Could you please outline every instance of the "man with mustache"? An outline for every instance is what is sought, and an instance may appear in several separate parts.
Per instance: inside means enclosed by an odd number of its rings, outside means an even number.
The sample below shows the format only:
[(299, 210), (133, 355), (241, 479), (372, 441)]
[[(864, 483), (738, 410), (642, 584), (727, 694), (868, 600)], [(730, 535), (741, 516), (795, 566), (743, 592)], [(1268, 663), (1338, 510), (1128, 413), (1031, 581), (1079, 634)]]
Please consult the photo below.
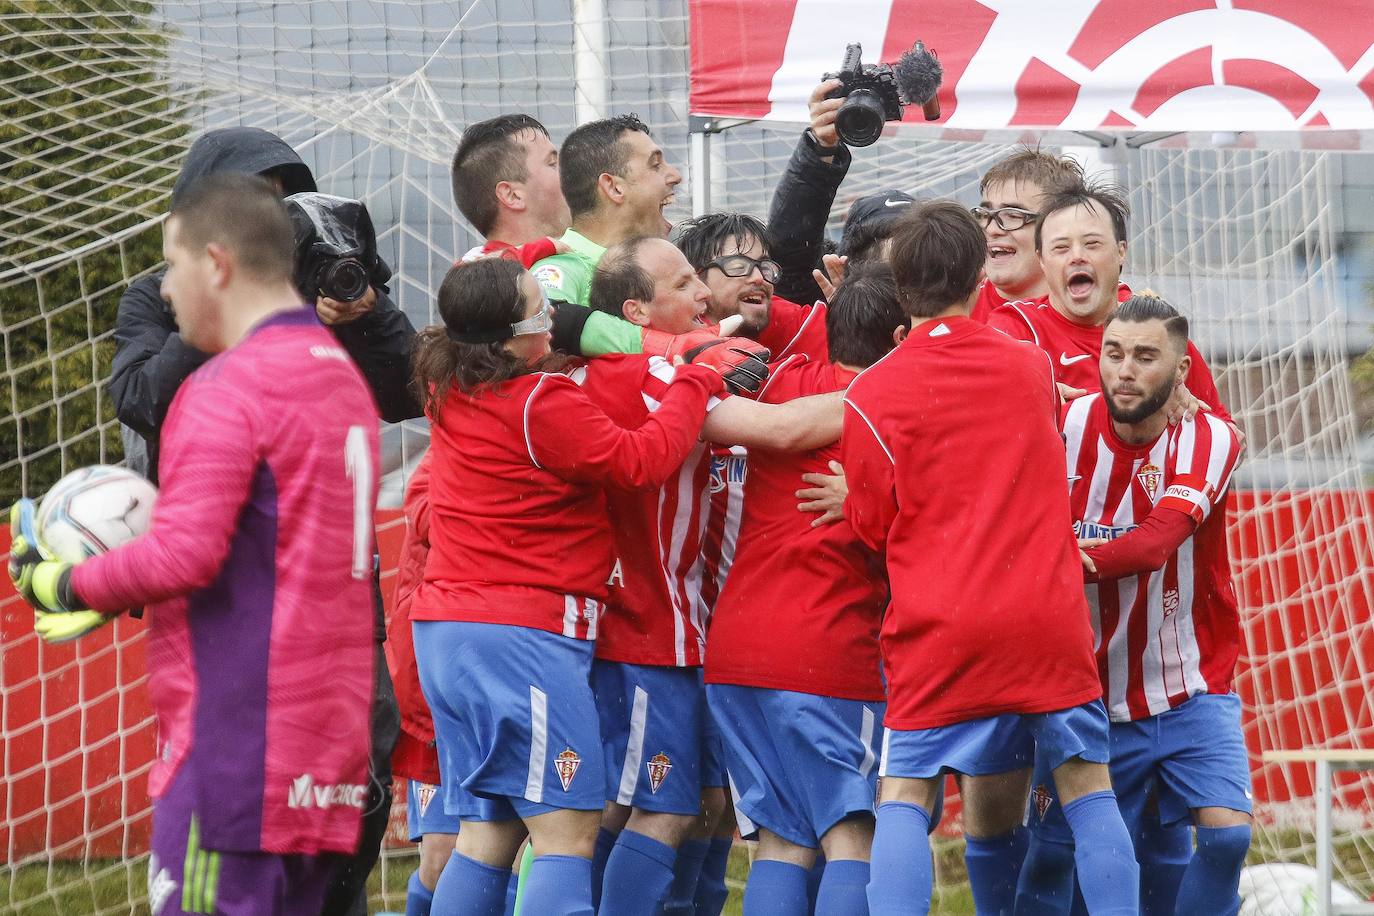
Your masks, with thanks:
[[(1236, 914), (1238, 879), (1250, 842), (1251, 791), (1238, 697), (1230, 690), (1241, 637), (1227, 551), (1224, 501), (1242, 447), (1231, 425), (1205, 412), (1173, 426), (1167, 417), (1171, 396), (1190, 371), (1187, 320), (1163, 299), (1140, 294), (1124, 302), (1105, 326), (1100, 367), (1101, 392), (1075, 400), (1063, 409), (1073, 525), (1085, 549), (1087, 592), (1097, 639), (1096, 656), (1110, 720), (1111, 781), (1128, 827), (1138, 828), (1147, 796), (1155, 793), (1163, 825), (1196, 824), (1198, 845), (1178, 885), (1176, 904), (1163, 912)], [(1033, 838), (1017, 899), (1017, 913), (1068, 913), (1074, 847), (1042, 761), (1038, 762), (1030, 824)]]

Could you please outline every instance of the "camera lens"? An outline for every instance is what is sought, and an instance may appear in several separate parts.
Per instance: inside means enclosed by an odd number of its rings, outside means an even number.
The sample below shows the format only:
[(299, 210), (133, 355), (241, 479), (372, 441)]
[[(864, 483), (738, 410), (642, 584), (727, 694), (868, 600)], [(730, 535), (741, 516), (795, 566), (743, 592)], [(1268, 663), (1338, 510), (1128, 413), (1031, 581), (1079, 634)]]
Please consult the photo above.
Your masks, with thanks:
[(837, 132), (842, 140), (849, 146), (860, 147), (871, 145), (880, 137), (886, 118), (886, 109), (881, 99), (872, 90), (860, 89), (849, 94), (846, 100), (837, 112), (835, 124)]
[(369, 285), (369, 274), (360, 261), (354, 258), (341, 258), (326, 266), (320, 273), (320, 290), (327, 297), (338, 301), (349, 302), (357, 300), (365, 294)]

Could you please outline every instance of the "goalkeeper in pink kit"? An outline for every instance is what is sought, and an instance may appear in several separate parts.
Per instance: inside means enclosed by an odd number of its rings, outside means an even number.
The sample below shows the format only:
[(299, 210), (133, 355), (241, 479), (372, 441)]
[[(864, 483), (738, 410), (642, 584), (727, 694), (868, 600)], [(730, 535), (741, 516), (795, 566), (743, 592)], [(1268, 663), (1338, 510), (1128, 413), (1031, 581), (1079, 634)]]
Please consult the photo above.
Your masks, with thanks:
[(158, 752), (148, 785), (154, 802), (148, 897), (154, 914), (317, 914), (337, 858), (357, 847), (367, 774), (372, 662), (371, 564), (378, 442), (376, 407), (356, 367), (291, 285), (292, 232), (285, 210), (270, 185), (255, 176), (221, 175), (205, 178), (174, 206), (163, 235), (169, 269), (162, 285), (184, 336), (199, 349), (219, 354), (190, 376), (175, 398), (162, 434), (162, 487), (150, 530), (135, 541), (75, 566), (42, 558), (34, 544), (30, 503), (20, 502), (11, 514), (17, 529), (9, 570), (18, 590), (36, 609), (35, 629), (50, 643), (78, 638), (127, 608), (148, 605), (149, 692), (158, 723)]

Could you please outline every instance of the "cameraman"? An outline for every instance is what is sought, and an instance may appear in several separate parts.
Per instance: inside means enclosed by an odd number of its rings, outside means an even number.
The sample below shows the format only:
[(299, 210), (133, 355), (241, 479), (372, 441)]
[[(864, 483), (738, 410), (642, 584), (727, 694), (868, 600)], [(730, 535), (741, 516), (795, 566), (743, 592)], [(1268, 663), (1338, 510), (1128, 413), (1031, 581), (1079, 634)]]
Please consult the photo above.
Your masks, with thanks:
[(813, 278), (812, 270), (820, 267), (824, 248), (824, 229), (839, 187), (851, 165), (851, 154), (835, 129), (836, 114), (846, 98), (826, 98), (827, 94), (843, 85), (838, 78), (820, 82), (809, 96), (810, 125), (804, 132), (774, 193), (768, 219), (771, 241), (770, 252), (781, 268), (775, 294), (793, 302), (807, 304), (823, 298), (821, 289)]
[[(210, 357), (182, 340), (170, 305), (161, 297), (162, 272), (136, 280), (121, 296), (115, 326), (116, 350), (109, 389), (118, 418), (147, 442), (147, 466), (129, 465), (157, 481), (158, 438), (170, 404), (183, 381)], [(368, 291), (354, 303), (318, 298), (314, 310), (354, 360), (372, 392), (383, 420), (394, 422), (421, 415), (408, 387), (410, 346), (416, 332), (404, 313), (390, 301), (385, 287), (374, 284), (390, 271), (381, 264)], [(400, 728), (396, 702), (381, 646), (385, 636), (380, 594), (374, 580), (374, 603), (377, 617), (376, 674), (371, 721), (371, 784), (365, 810), (359, 850), (353, 858), (345, 859), (325, 895), (324, 916), (350, 916), (366, 912), (365, 881), (377, 858), (390, 813), (391, 785), (390, 755)], [(314, 177), (299, 156), (282, 139), (264, 130), (240, 127), (209, 131), (193, 143), (171, 194), (174, 202), (194, 183), (211, 174), (232, 172), (261, 175), (276, 185), (283, 196), (317, 189)]]

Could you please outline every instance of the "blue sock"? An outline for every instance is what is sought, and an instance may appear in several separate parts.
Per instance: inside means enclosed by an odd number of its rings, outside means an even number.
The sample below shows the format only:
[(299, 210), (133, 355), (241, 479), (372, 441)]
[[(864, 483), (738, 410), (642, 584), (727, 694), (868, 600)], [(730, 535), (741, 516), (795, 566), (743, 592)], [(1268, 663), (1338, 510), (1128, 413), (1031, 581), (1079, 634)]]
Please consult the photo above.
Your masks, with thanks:
[(728, 888), (725, 881), (730, 853), (733, 846), (733, 839), (725, 837), (712, 837), (698, 880), (694, 902), (695, 906), (695, 916), (719, 916), (724, 907), (729, 895)]
[(1121, 817), (1114, 794), (1108, 789), (1083, 796), (1062, 807), (1075, 841), (1075, 865), (1080, 888), (1089, 911), (1096, 916), (1137, 916), (1139, 904), (1139, 870), (1130, 836)]
[(826, 862), (824, 855), (818, 852), (814, 863), (808, 874), (808, 897), (810, 904), (810, 913), (814, 914), (821, 883), (823, 879)]
[(536, 916), (594, 916), (591, 901), (591, 861), (582, 857), (562, 855), (535, 856), (529, 871), (521, 903), (522, 912)]
[(966, 837), (965, 862), (978, 914), (982, 916), (1011, 916), (1016, 898), (1017, 882), (1027, 850), (1027, 829), (1018, 827), (1009, 833), (992, 837)]
[(606, 865), (599, 911), (602, 916), (654, 916), (672, 881), (676, 853), (670, 846), (627, 828), (622, 830)]
[(826, 863), (813, 911), (816, 916), (868, 916), (869, 912), (866, 890), (870, 877), (870, 864), (864, 861), (852, 860), (839, 860)]
[(501, 916), (504, 910), (506, 890), (510, 872), (508, 868), (493, 867), (476, 861), (460, 854), (455, 851), (446, 864), (434, 891), (431, 904), (432, 910), (447, 916)]
[(933, 866), (929, 841), (930, 814), (921, 806), (902, 802), (886, 802), (878, 807), (874, 842), (872, 847), (870, 880), (866, 893), (872, 916), (886, 916), (893, 914), (927, 913), (930, 908), (933, 884)]
[(1031, 832), (1016, 891), (1015, 910), (1017, 916), (1059, 916), (1069, 913), (1075, 890), (1074, 871), (1074, 848), (1072, 844), (1044, 840)]
[(518, 895), (518, 872), (511, 872), (508, 881), (506, 893), (506, 897), (505, 916), (515, 916), (515, 908)]
[(1239, 911), (1238, 882), (1251, 841), (1251, 828), (1248, 824), (1228, 827), (1197, 827), (1197, 847), (1191, 863), (1187, 867), (1179, 887), (1177, 902), (1179, 912), (1215, 913), (1219, 916), (1233, 916)]
[(617, 834), (603, 828), (598, 830), (595, 846), (592, 869), (593, 908), (599, 908), (603, 881), (606, 864), (617, 840)]
[(683, 842), (678, 849), (674, 869), (673, 879), (663, 903), (662, 916), (695, 916), (694, 900), (697, 884), (709, 846), (708, 839), (691, 839)]
[(743, 909), (744, 916), (807, 916), (809, 904), (807, 893), (808, 870), (794, 864), (773, 860), (760, 859), (754, 861), (749, 874), (744, 894)]
[(1142, 820), (1135, 838), (1136, 853), (1140, 868), (1140, 906), (1142, 916), (1172, 916), (1175, 912), (1180, 882), (1193, 855), (1192, 829), (1185, 823), (1169, 827), (1162, 826), (1157, 815), (1147, 813)]
[(417, 869), (411, 876), (407, 886), (406, 909), (406, 916), (430, 916), (434, 895), (434, 891), (424, 886)]

